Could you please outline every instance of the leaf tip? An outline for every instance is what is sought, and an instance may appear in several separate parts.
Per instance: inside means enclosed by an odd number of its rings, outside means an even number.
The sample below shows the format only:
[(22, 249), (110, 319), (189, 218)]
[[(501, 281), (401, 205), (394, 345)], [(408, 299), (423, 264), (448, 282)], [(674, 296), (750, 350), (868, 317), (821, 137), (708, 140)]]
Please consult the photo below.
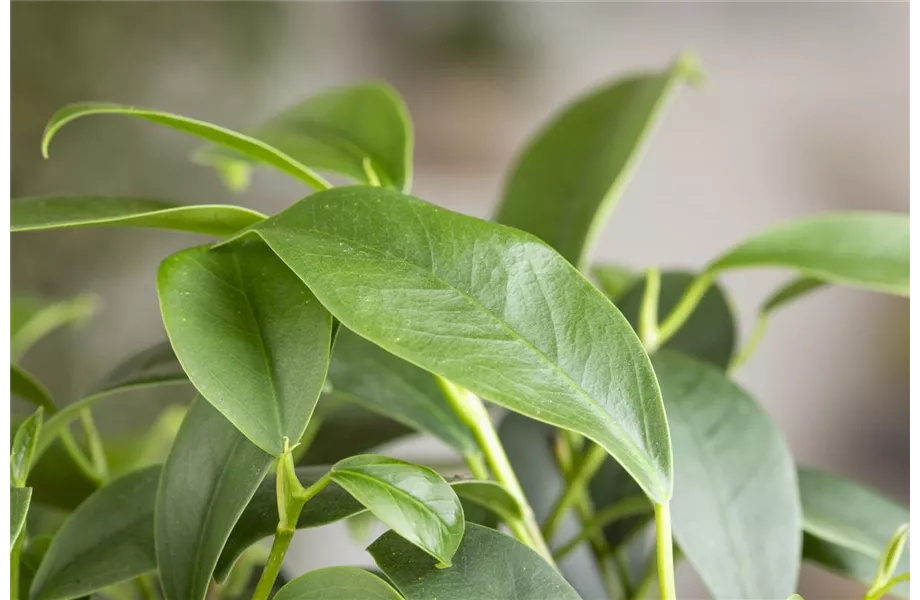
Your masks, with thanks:
[(435, 566), (436, 569), (446, 569), (452, 567), (452, 563), (448, 561), (447, 562), (439, 561)]
[(676, 60), (673, 68), (675, 73), (686, 80), (688, 84), (694, 87), (698, 87), (704, 83), (705, 79), (700, 63), (699, 59), (695, 52), (689, 51), (685, 51), (680, 54)]

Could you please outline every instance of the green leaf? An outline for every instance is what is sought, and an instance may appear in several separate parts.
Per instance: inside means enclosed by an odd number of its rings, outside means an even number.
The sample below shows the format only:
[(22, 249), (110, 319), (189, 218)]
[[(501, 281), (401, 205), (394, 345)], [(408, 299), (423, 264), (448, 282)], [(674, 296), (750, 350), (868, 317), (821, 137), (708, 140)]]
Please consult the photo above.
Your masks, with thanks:
[(32, 489), (27, 487), (11, 487), (10, 506), (11, 525), (11, 549), (13, 548), (25, 528), (26, 521), (32, 494)]
[(897, 568), (908, 540), (909, 532), (909, 524), (905, 523), (897, 528), (883, 551), (875, 576), (866, 596), (878, 597), (882, 595), (882, 591), (897, 573)]
[(210, 250), (206, 247), (189, 248), (169, 257), (161, 265), (158, 277), (158, 289), (164, 324), (173, 347), (186, 373), (199, 392), (248, 438), (265, 451), (276, 456), (283, 452), (283, 438), (299, 440), (308, 424), (325, 379), (331, 343), (331, 317), (306, 287), (264, 244), (251, 242)]
[(38, 407), (42, 407), (50, 413), (56, 412), (57, 408), (48, 390), (32, 375), (23, 369), (11, 363), (10, 381), (11, 392), (20, 398)]
[[(72, 511), (99, 488), (99, 482), (92, 478), (77, 464), (60, 437), (58, 437), (39, 455), (35, 455), (27, 482), (28, 486), (33, 488), (33, 502)], [(42, 430), (39, 446), (44, 437), (47, 422)]]
[(14, 435), (12, 442), (10, 460), (11, 484), (16, 487), (24, 487), (33, 462), (42, 428), (44, 408), (39, 407), (34, 413), (24, 420)]
[(38, 197), (12, 200), (10, 217), (12, 232), (84, 227), (122, 226), (176, 230), (219, 236), (232, 234), (264, 219), (263, 215), (245, 208), (231, 205), (204, 205), (184, 206), (158, 200), (103, 197)]
[(522, 515), (522, 508), (504, 485), (493, 481), (486, 481), (471, 480), (467, 481), (457, 481), (450, 485), (461, 501), (465, 500), (487, 509), (505, 521), (520, 519)]
[[(876, 561), (862, 553), (826, 541), (806, 532), (803, 541), (803, 559), (842, 576), (861, 582), (868, 586), (872, 583), (877, 567)], [(895, 586), (891, 591), (892, 595), (904, 598), (909, 598), (909, 583), (902, 583)], [(906, 571), (909, 567), (909, 557), (905, 553), (900, 560), (898, 571)]]
[(26, 599), (29, 598), (29, 590), (35, 575), (53, 539), (52, 535), (39, 536), (41, 537), (30, 538), (27, 545), (23, 548), (20, 554), (19, 590), (20, 598)]
[(377, 188), (355, 187), (325, 191), (303, 200), (251, 230), (261, 236), (345, 326), (392, 353), (507, 408), (584, 435), (598, 442), (622, 464), (657, 502), (667, 501), (671, 490), (671, 456), (664, 410), (648, 357), (631, 327), (610, 302), (563, 258), (534, 237), (516, 230), (448, 211), (397, 192)]
[(399, 421), (417, 430), (429, 433), (455, 449), (463, 456), (479, 455), (479, 447), (469, 428), (459, 418), (447, 402), (433, 376), (429, 373), (395, 356), (350, 331), (343, 329), (339, 333), (334, 346), (324, 393), (338, 399), (350, 401)]
[(11, 362), (16, 363), (39, 340), (52, 331), (62, 326), (85, 321), (94, 313), (98, 302), (95, 296), (88, 294), (83, 294), (67, 300), (54, 301), (30, 296), (14, 295), (11, 299)]
[(373, 514), (397, 533), (448, 566), (464, 534), (464, 519), (462, 507), (456, 493), (438, 473), (431, 469), (391, 458), (368, 455), (359, 455), (342, 460), (332, 467), (330, 474), (332, 480), (361, 502)]
[(142, 432), (134, 431), (125, 433), (120, 437), (107, 439), (105, 446), (106, 455), (110, 475), (115, 476), (146, 467), (165, 462), (185, 415), (187, 414), (187, 407), (182, 405), (170, 405), (163, 410), (151, 426)]
[(795, 591), (800, 563), (802, 521), (794, 462), (781, 432), (751, 397), (715, 368), (697, 360), (669, 351), (657, 353), (653, 361), (667, 409), (675, 459), (675, 491), (671, 503), (674, 536), (684, 553), (715, 598), (784, 598)]
[(156, 556), (166, 600), (201, 600), (205, 597), (212, 574), (231, 532), (271, 466), (274, 458), (251, 443), (227, 419), (199, 396), (189, 409), (162, 472), (156, 496), (155, 524)]
[(798, 220), (768, 229), (746, 240), (712, 263), (708, 271), (716, 272), (739, 268), (760, 267), (792, 268), (808, 278), (909, 297), (909, 216), (891, 213), (854, 212), (826, 215)]
[(78, 597), (139, 576), (157, 568), (153, 552), (153, 498), (156, 492), (161, 467), (156, 466), (129, 474), (112, 482), (89, 497), (67, 520), (52, 542), (33, 580), (30, 597), (34, 600), (61, 600)]
[(299, 464), (306, 465), (328, 465), (353, 455), (364, 453), (382, 445), (415, 433), (412, 429), (399, 422), (355, 404), (337, 402), (334, 393), (321, 398), (314, 419), (321, 418), (321, 425), (319, 430)]
[(635, 75), (600, 88), (579, 99), (564, 109), (539, 131), (519, 158), (508, 181), (496, 217), (498, 222), (525, 230), (544, 240), (574, 265), (581, 267), (605, 221), (621, 194), (661, 109), (678, 82), (699, 77), (693, 57), (685, 54), (666, 70)]
[(54, 113), (46, 126), (42, 141), (42, 153), (47, 159), (50, 142), (59, 129), (68, 123), (78, 118), (92, 115), (121, 115), (141, 119), (171, 128), (230, 149), (258, 162), (275, 168), (290, 175), (315, 189), (325, 189), (330, 186), (318, 175), (295, 159), (265, 143), (253, 138), (210, 123), (151, 109), (107, 103), (75, 103), (63, 107)]
[(309, 572), (294, 579), (288, 583), (274, 596), (274, 600), (311, 600), (315, 599), (332, 600), (401, 600), (402, 598), (391, 586), (377, 576), (357, 567), (328, 567)]
[(591, 273), (597, 281), (599, 289), (605, 293), (612, 302), (616, 303), (638, 283), (642, 281), (642, 275), (622, 266), (614, 264), (602, 264), (591, 267)]
[[(325, 91), (286, 110), (251, 132), (252, 136), (276, 148), (310, 168), (342, 174), (359, 183), (378, 184), (408, 191), (411, 182), (412, 154), (412, 126), (406, 107), (396, 91), (382, 83), (367, 83)], [(248, 172), (254, 160), (224, 147), (209, 146), (195, 155), (195, 161), (213, 165), (225, 173), (227, 169), (241, 183), (248, 179)]]
[(385, 533), (368, 548), (376, 563), (407, 600), (462, 600), (479, 599), (526, 600), (579, 600), (579, 596), (558, 572), (527, 546), (500, 532), (473, 524), (468, 524), (466, 533), (449, 569), (438, 569), (431, 558), (392, 532)]
[(826, 285), (826, 283), (820, 280), (806, 277), (803, 277), (794, 279), (783, 286), (770, 296), (761, 309), (761, 313), (765, 316), (772, 314), (776, 310), (790, 302), (810, 293)]

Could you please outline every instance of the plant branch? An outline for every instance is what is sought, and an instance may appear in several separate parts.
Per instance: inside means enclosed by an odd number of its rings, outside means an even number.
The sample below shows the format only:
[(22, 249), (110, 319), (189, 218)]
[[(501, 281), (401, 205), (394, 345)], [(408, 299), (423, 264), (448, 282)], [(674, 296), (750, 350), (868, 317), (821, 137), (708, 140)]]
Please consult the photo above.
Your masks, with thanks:
[(604, 508), (596, 513), (593, 519), (584, 525), (581, 532), (554, 552), (554, 556), (557, 560), (561, 560), (579, 544), (587, 540), (592, 536), (601, 533), (607, 525), (626, 518), (650, 514), (653, 510), (647, 498), (641, 494), (621, 499), (617, 502)]
[(729, 374), (733, 373), (750, 359), (762, 339), (766, 329), (768, 319), (765, 313), (762, 312), (758, 317), (755, 327), (744, 346), (732, 359), (728, 369)]
[(20, 554), (25, 532), (22, 532), (19, 538), (14, 545), (11, 551), (10, 560), (10, 596), (11, 600), (18, 600), (20, 596), (19, 593)]
[(713, 274), (705, 271), (694, 280), (668, 316), (663, 319), (658, 330), (659, 336), (655, 347), (645, 347), (650, 354), (670, 339), (687, 321), (713, 282)]
[(674, 568), (669, 504), (655, 504), (656, 544), (657, 566), (660, 596), (661, 600), (677, 600), (674, 576)]
[(108, 477), (108, 466), (102, 441), (94, 422), (92, 414), (89, 410), (85, 410), (80, 413), (81, 425), (85, 436), (87, 445), (94, 470), (100, 479), (104, 482)]
[(908, 571), (889, 580), (888, 583), (874, 591), (868, 591), (863, 600), (880, 600), (894, 588), (898, 584), (910, 581), (910, 572)]
[(645, 287), (639, 316), (638, 331), (640, 339), (646, 348), (657, 348), (659, 344), (659, 325), (658, 321), (659, 301), (661, 282), (660, 272), (657, 268), (651, 267), (647, 269)]
[(583, 494), (591, 479), (601, 466), (608, 456), (606, 450), (598, 445), (592, 443), (588, 450), (575, 465), (567, 479), (566, 488), (552, 509), (543, 527), (544, 539), (551, 540), (556, 530), (567, 512)]

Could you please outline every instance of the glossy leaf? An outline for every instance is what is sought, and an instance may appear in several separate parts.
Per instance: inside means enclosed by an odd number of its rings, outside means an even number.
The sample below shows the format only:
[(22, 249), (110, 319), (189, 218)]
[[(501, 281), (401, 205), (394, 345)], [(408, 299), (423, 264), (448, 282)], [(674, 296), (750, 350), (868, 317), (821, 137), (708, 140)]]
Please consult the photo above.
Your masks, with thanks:
[(57, 328), (74, 323), (79, 323), (89, 318), (94, 312), (98, 303), (96, 297), (88, 294), (83, 294), (70, 299), (55, 301), (29, 296), (15, 295), (11, 297), (11, 362), (15, 363), (40, 339)]
[(198, 396), (189, 410), (163, 469), (156, 495), (155, 526), (156, 556), (166, 600), (200, 600), (204, 598), (219, 557), (232, 530), (272, 464), (273, 458), (246, 439), (238, 430), (207, 402)]
[(619, 460), (654, 500), (666, 501), (671, 491), (671, 457), (664, 411), (648, 357), (628, 323), (609, 301), (556, 252), (526, 233), (441, 209), (412, 197), (379, 188), (353, 187), (326, 191), (304, 199), (254, 229), (345, 326), (400, 357), (448, 379), (497, 404), (594, 439)]
[(247, 437), (265, 451), (277, 456), (281, 454), (283, 438), (299, 441), (306, 428), (325, 380), (331, 341), (331, 317), (301, 281), (263, 244), (254, 241), (214, 250), (203, 247), (189, 248), (169, 257), (161, 265), (158, 278), (158, 289), (165, 327), (176, 354), (189, 378), (201, 394)]
[(368, 548), (376, 563), (407, 600), (459, 600), (482, 599), (523, 600), (579, 600), (579, 596), (559, 573), (530, 548), (503, 533), (473, 524), (468, 524), (466, 533), (449, 569), (439, 569), (431, 558), (392, 532), (385, 533)]
[(714, 367), (671, 351), (660, 351), (653, 361), (668, 413), (675, 459), (675, 491), (671, 503), (674, 536), (684, 554), (715, 598), (785, 598), (795, 591), (801, 556), (801, 518), (795, 468), (791, 454), (780, 431), (750, 396)]
[(616, 303), (638, 283), (642, 281), (642, 275), (622, 266), (614, 264), (593, 265), (591, 272), (598, 285), (599, 289), (605, 293), (612, 302)]
[(32, 489), (27, 487), (10, 487), (10, 514), (11, 522), (10, 526), (11, 538), (11, 550), (24, 530), (25, 526), (32, 494)]
[(399, 422), (355, 404), (338, 402), (333, 394), (322, 396), (317, 409), (317, 414), (313, 417), (322, 419), (319, 430), (298, 464), (305, 465), (328, 465), (353, 455), (364, 453), (394, 441), (415, 433), (411, 428)]
[(31, 374), (15, 364), (11, 364), (10, 380), (11, 392), (16, 396), (38, 407), (41, 407), (51, 413), (55, 412), (57, 408), (48, 390)]
[(768, 229), (744, 241), (712, 263), (708, 270), (715, 272), (738, 268), (761, 267), (790, 268), (809, 278), (909, 297), (909, 216), (891, 213), (854, 212), (850, 213), (830, 214), (795, 221)]
[(166, 126), (209, 142), (228, 148), (262, 164), (271, 166), (300, 180), (315, 189), (324, 189), (329, 187), (325, 181), (311, 170), (293, 158), (265, 143), (253, 138), (207, 122), (151, 109), (107, 103), (75, 103), (63, 107), (54, 113), (46, 126), (42, 141), (42, 153), (47, 159), (50, 141), (64, 125), (78, 118), (94, 115), (120, 115), (139, 119)]
[[(342, 174), (359, 183), (379, 184), (407, 191), (411, 182), (412, 139), (411, 122), (405, 106), (397, 92), (384, 83), (366, 83), (323, 92), (291, 107), (251, 132), (252, 136), (276, 148), (310, 168)], [(196, 161), (213, 165), (223, 172), (228, 170), (243, 183), (247, 180), (249, 168), (255, 161), (223, 147), (210, 146), (195, 155)]]
[(10, 219), (12, 232), (30, 231), (69, 228), (119, 226), (176, 230), (220, 236), (232, 234), (264, 219), (263, 215), (242, 207), (229, 205), (201, 205), (185, 206), (159, 200), (103, 197), (40, 197), (17, 199), (11, 202)]
[(33, 462), (42, 428), (44, 408), (39, 407), (35, 412), (23, 421), (13, 437), (10, 458), (10, 464), (11, 484), (17, 487), (24, 487)]
[(334, 465), (330, 472), (331, 479), (362, 503), (372, 513), (394, 531), (444, 564), (449, 565), (464, 533), (464, 519), (462, 507), (456, 493), (439, 474), (429, 468), (389, 458), (369, 455), (360, 455), (345, 459)]
[(519, 158), (509, 178), (496, 217), (498, 222), (525, 230), (544, 240), (574, 265), (581, 267), (605, 220), (619, 198), (661, 109), (677, 83), (698, 77), (698, 71), (691, 56), (683, 55), (669, 68), (662, 71), (638, 74), (602, 87), (577, 100), (552, 119), (532, 140)]
[(274, 600), (312, 600), (316, 599), (331, 600), (402, 600), (401, 596), (387, 583), (380, 578), (359, 567), (328, 567), (309, 572), (290, 581), (274, 596)]
[(447, 402), (433, 376), (429, 373), (395, 356), (348, 330), (341, 330), (337, 336), (323, 393), (334, 398), (353, 402), (373, 411), (397, 420), (416, 430), (429, 433), (448, 444), (464, 456), (479, 454), (478, 445), (469, 428), (459, 418)]
[(33, 580), (30, 597), (34, 600), (60, 600), (78, 597), (139, 576), (157, 568), (153, 552), (153, 502), (160, 470), (158, 466), (134, 472), (112, 482), (89, 497), (67, 520), (52, 542)]

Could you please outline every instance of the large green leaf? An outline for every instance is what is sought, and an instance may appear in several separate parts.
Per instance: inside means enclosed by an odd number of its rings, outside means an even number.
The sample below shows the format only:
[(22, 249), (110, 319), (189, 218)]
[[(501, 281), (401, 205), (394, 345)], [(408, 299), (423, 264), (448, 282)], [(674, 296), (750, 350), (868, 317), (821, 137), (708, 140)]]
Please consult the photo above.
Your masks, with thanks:
[(27, 479), (32, 466), (42, 429), (44, 409), (39, 406), (36, 411), (22, 422), (12, 439), (10, 459), (10, 467), (11, 483), (17, 487), (23, 487)]
[(615, 307), (561, 256), (529, 234), (439, 208), (414, 198), (381, 188), (357, 187), (328, 190), (301, 201), (253, 228), (345, 326), (396, 355), (452, 381), (489, 400), (542, 421), (579, 432), (601, 444), (634, 476), (655, 501), (667, 501), (671, 491), (671, 455), (665, 414), (649, 359), (632, 329)]
[(294, 579), (288, 583), (274, 596), (274, 600), (401, 600), (402, 598), (390, 585), (372, 573), (357, 567), (329, 567), (309, 572)]
[(49, 412), (56, 412), (57, 408), (48, 390), (31, 374), (15, 364), (11, 364), (10, 380), (11, 392), (16, 396), (38, 407), (42, 407)]
[(161, 468), (157, 466), (132, 473), (114, 481), (91, 496), (69, 517), (54, 539), (33, 580), (31, 595), (32, 600), (60, 600), (79, 597), (151, 571), (156, 568), (153, 538), (154, 506), (151, 500), (156, 493)]
[(611, 212), (625, 185), (661, 109), (677, 82), (696, 77), (698, 73), (691, 57), (684, 55), (666, 70), (635, 75), (593, 91), (562, 110), (537, 134), (520, 157), (507, 183), (503, 198), (496, 215), (497, 221), (535, 234), (557, 250), (574, 265), (581, 267), (607, 216)]
[(209, 142), (228, 148), (262, 164), (271, 166), (300, 180), (315, 189), (324, 189), (330, 187), (320, 176), (293, 158), (266, 143), (253, 138), (207, 122), (151, 109), (107, 103), (75, 103), (63, 107), (54, 113), (46, 126), (42, 141), (42, 154), (47, 157), (50, 143), (55, 134), (66, 124), (78, 118), (93, 115), (121, 115), (140, 119), (166, 126)]
[(94, 312), (98, 303), (96, 297), (88, 294), (82, 294), (70, 299), (55, 301), (31, 296), (15, 295), (11, 296), (11, 337), (10, 346), (12, 363), (16, 363), (33, 344), (53, 330), (68, 324), (81, 322), (89, 318)]
[[(407, 191), (411, 182), (412, 138), (411, 122), (405, 106), (397, 92), (385, 84), (367, 83), (325, 91), (286, 110), (251, 132), (252, 136), (274, 147), (308, 167), (342, 174), (357, 182), (382, 185)], [(228, 171), (242, 182), (246, 181), (251, 163), (258, 162), (223, 147), (209, 146), (194, 156), (197, 161), (213, 165), (224, 173)]]
[(339, 332), (334, 346), (324, 393), (338, 399), (354, 402), (369, 409), (399, 421), (417, 430), (432, 434), (465, 456), (478, 455), (479, 449), (470, 429), (459, 418), (447, 402), (433, 376), (429, 373), (397, 357), (350, 331), (344, 329)]
[(374, 515), (401, 536), (439, 560), (444, 566), (449, 564), (463, 536), (465, 523), (461, 503), (455, 492), (438, 473), (429, 468), (386, 457), (367, 455), (360, 455), (345, 459), (334, 465), (330, 472), (331, 479), (360, 501)]
[(198, 396), (187, 413), (162, 472), (156, 496), (155, 524), (156, 556), (166, 600), (199, 600), (204, 599), (219, 557), (232, 530), (272, 464), (273, 458), (250, 442), (225, 418), (207, 402)]
[(905, 296), (909, 296), (910, 267), (909, 250), (909, 214), (855, 212), (823, 215), (795, 221), (768, 229), (746, 240), (713, 262), (708, 269), (712, 272), (751, 267), (769, 267), (790, 268), (809, 278)]
[(473, 524), (468, 524), (466, 533), (449, 569), (438, 569), (431, 558), (392, 532), (385, 533), (368, 548), (376, 563), (407, 600), (468, 600), (472, 599), (531, 600), (579, 600), (579, 596), (558, 572), (529, 547), (500, 532)]
[(16, 543), (23, 531), (25, 526), (32, 494), (32, 489), (27, 487), (10, 487), (10, 514), (11, 522), (10, 526), (11, 538), (11, 549)]
[(671, 503), (674, 536), (684, 554), (716, 598), (786, 598), (795, 591), (801, 556), (801, 517), (795, 469), (791, 454), (781, 433), (755, 401), (717, 369), (698, 360), (667, 350), (657, 353), (653, 361), (668, 413), (675, 459), (675, 491)]
[(414, 433), (413, 429), (384, 415), (370, 411), (357, 404), (338, 402), (334, 393), (321, 397), (315, 418), (321, 418), (321, 424), (307, 451), (298, 463), (304, 465), (328, 465), (350, 456), (363, 453)]
[(177, 230), (220, 236), (234, 233), (264, 219), (263, 215), (245, 208), (229, 205), (202, 205), (184, 206), (158, 200), (103, 197), (37, 197), (12, 200), (10, 216), (11, 232), (83, 227), (121, 226)]
[(331, 317), (301, 281), (263, 244), (254, 241), (213, 250), (203, 247), (189, 248), (169, 257), (161, 265), (158, 278), (158, 289), (165, 327), (178, 359), (198, 391), (247, 437), (263, 450), (277, 456), (283, 452), (283, 439), (299, 440), (306, 428), (323, 385), (328, 364), (331, 340)]

